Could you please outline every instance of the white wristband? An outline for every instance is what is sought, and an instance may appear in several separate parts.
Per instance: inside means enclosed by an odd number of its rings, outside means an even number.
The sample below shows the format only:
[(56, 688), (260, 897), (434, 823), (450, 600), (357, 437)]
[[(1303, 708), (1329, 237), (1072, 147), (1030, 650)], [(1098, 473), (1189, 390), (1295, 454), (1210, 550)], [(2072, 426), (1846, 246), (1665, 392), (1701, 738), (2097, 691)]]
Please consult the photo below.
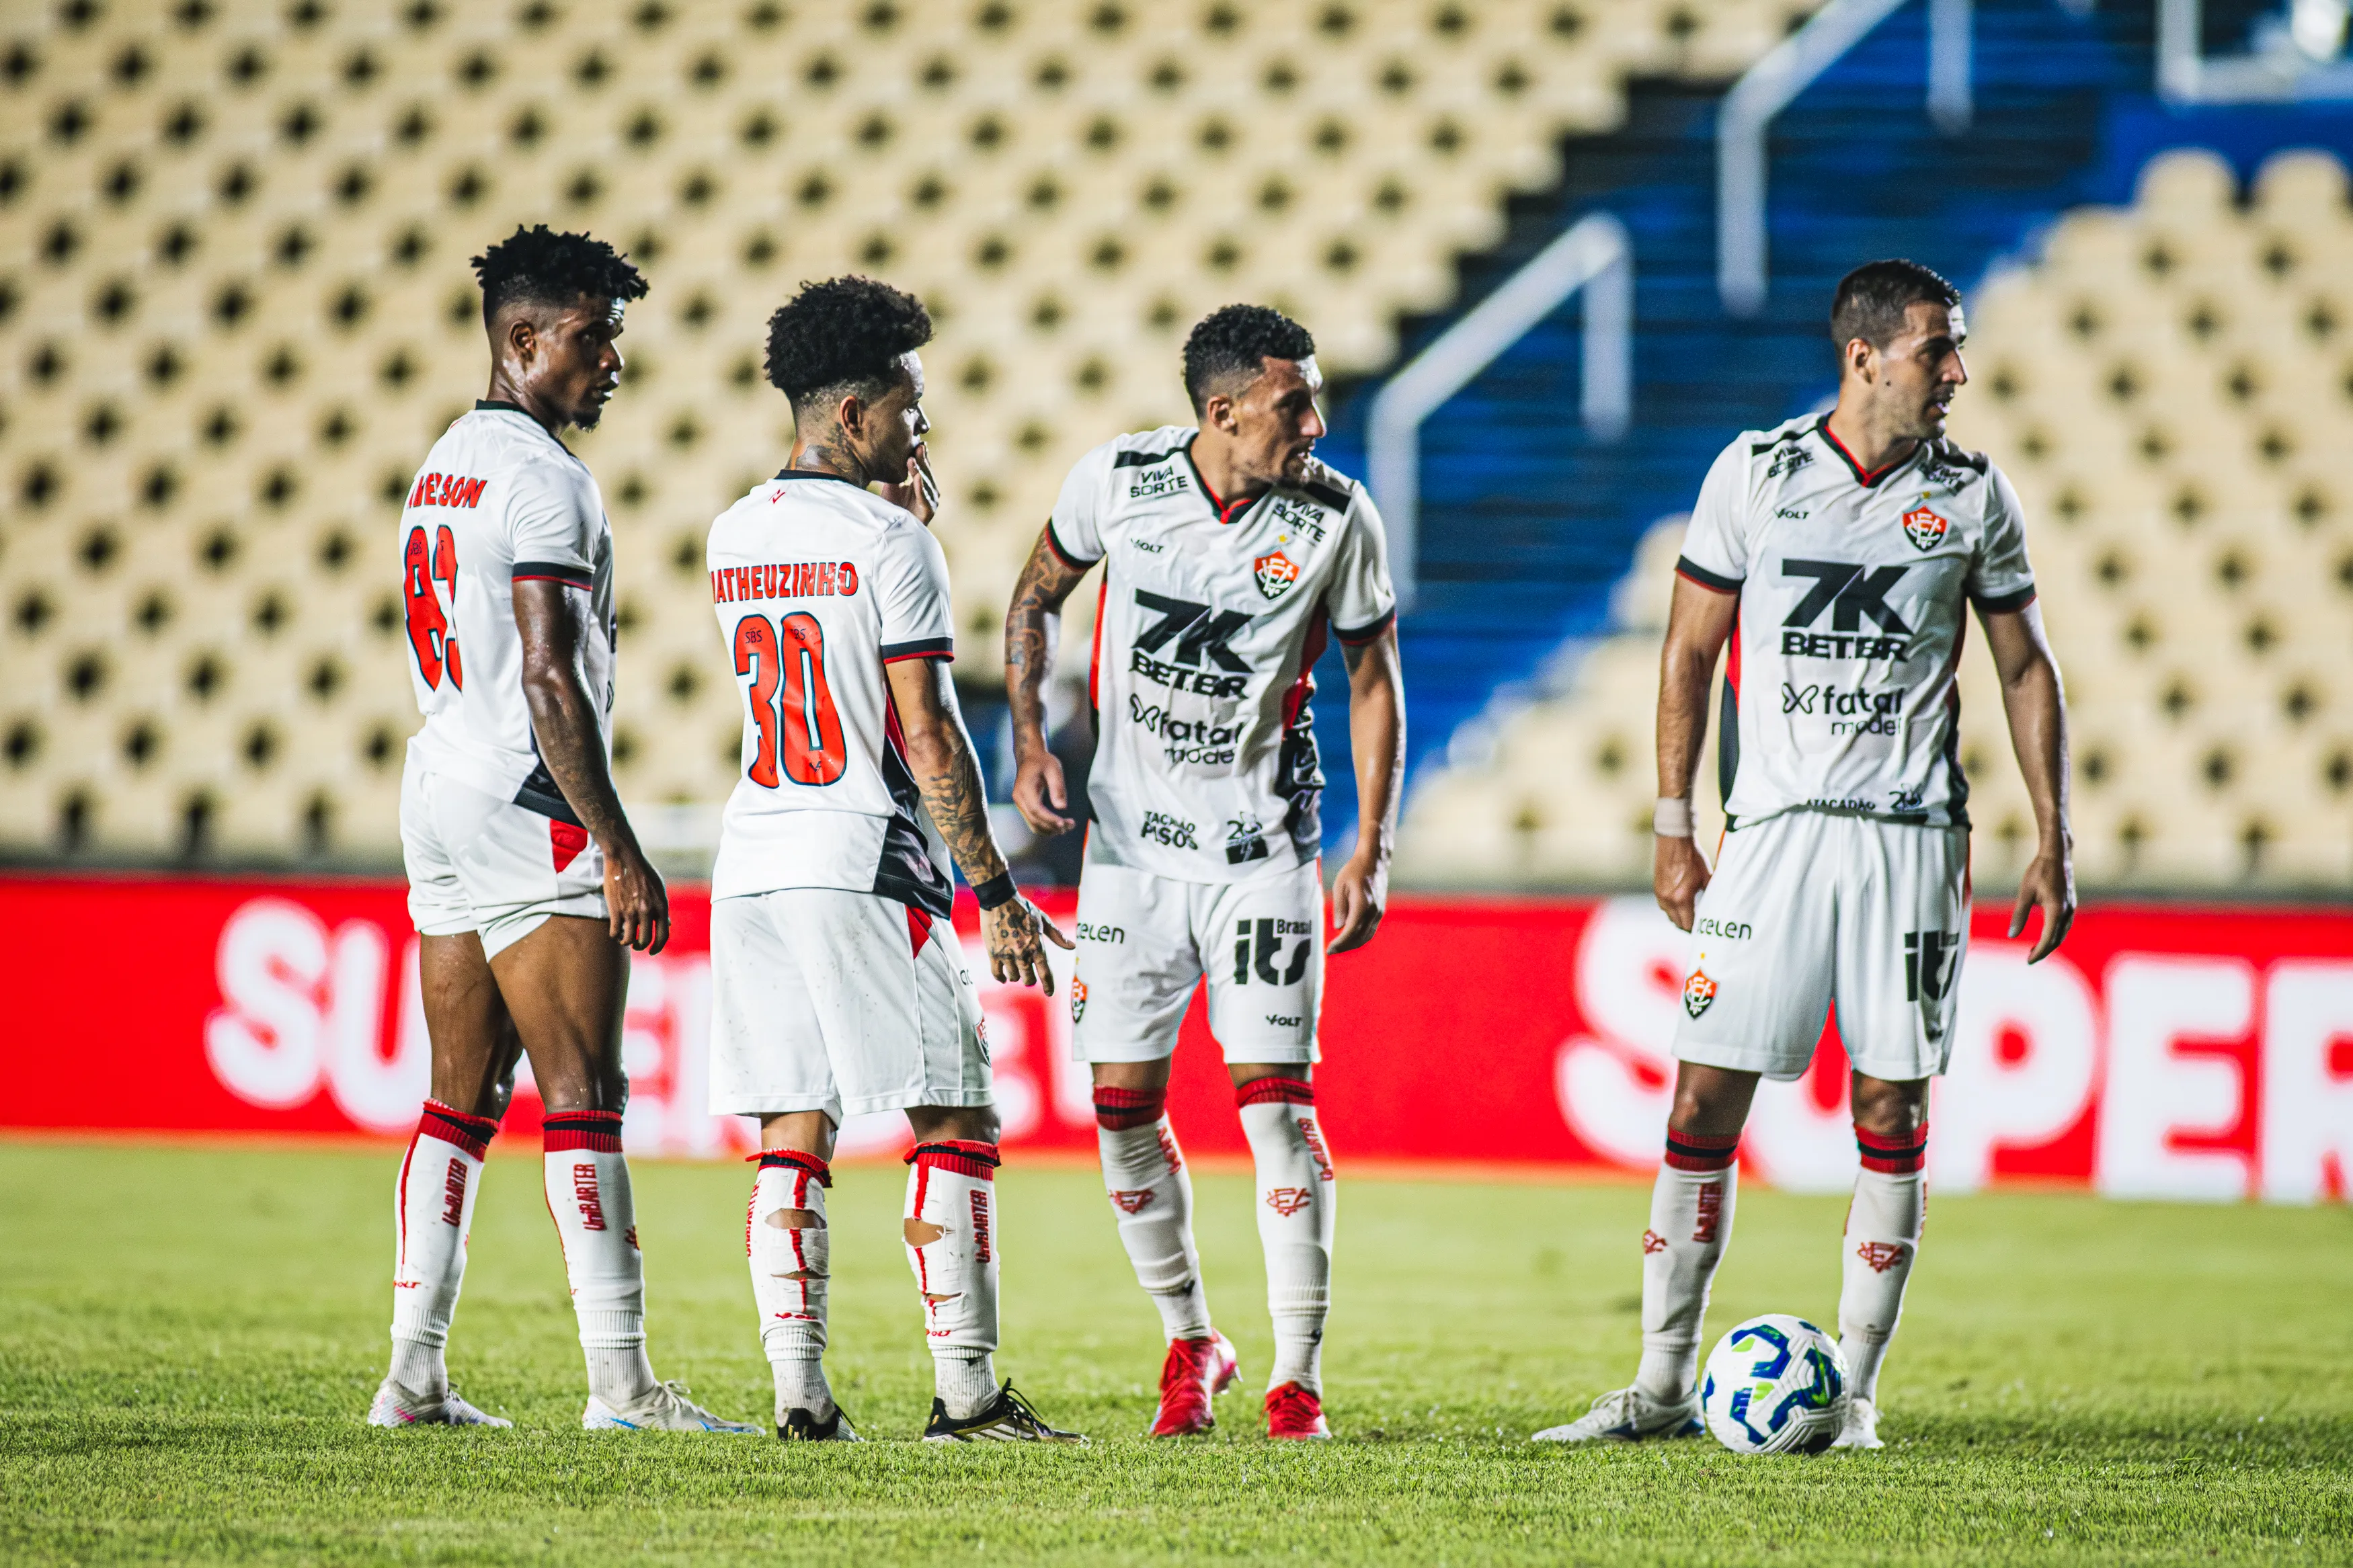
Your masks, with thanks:
[(1689, 838), (1695, 837), (1695, 826), (1692, 805), (1689, 797), (1660, 797), (1655, 804), (1653, 820), (1654, 835), (1666, 837)]

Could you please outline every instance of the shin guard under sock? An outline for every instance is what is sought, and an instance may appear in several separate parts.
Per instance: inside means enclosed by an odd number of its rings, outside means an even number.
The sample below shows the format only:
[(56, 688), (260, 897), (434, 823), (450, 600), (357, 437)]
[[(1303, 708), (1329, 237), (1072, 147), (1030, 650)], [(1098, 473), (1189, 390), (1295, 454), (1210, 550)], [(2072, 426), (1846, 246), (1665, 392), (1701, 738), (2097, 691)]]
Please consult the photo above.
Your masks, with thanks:
[(396, 1194), (396, 1249), (390, 1377), (411, 1394), (433, 1399), (448, 1394), (445, 1348), (465, 1268), (467, 1239), (488, 1144), (497, 1129), (496, 1120), (467, 1115), (428, 1099), (402, 1164)]
[(1257, 1216), (1266, 1266), (1275, 1351), (1268, 1388), (1293, 1383), (1320, 1394), (1320, 1355), (1329, 1301), (1330, 1264), (1336, 1214), (1335, 1177), (1315, 1116), (1312, 1084), (1297, 1079), (1266, 1077), (1238, 1088), (1236, 1102), (1255, 1163), (1258, 1193)]
[(1165, 1112), (1166, 1091), (1101, 1088), (1094, 1090), (1100, 1155), (1108, 1198), (1114, 1210), (1119, 1234), (1139, 1282), (1157, 1306), (1169, 1341), (1204, 1337), (1212, 1331), (1192, 1228), (1192, 1189), (1181, 1152)]
[(562, 1245), (592, 1394), (615, 1410), (635, 1402), (656, 1386), (645, 1350), (643, 1275), (628, 1170), (620, 1143), (621, 1114), (616, 1111), (570, 1110), (548, 1113), (544, 1120), (543, 1173), (546, 1201)]
[(773, 1369), (776, 1424), (783, 1426), (789, 1412), (797, 1407), (822, 1423), (835, 1407), (822, 1362), (826, 1345), (830, 1242), (824, 1199), (832, 1181), (827, 1162), (799, 1151), (768, 1151), (756, 1157), (759, 1166), (747, 1215), (747, 1253), (764, 1352)]
[(995, 1392), (993, 1353), (997, 1345), (997, 1247), (993, 1173), (1000, 1160), (996, 1144), (964, 1140), (919, 1143), (910, 1156), (903, 1228), (908, 1260), (924, 1303), (927, 1337), (934, 1361), (935, 1390), (952, 1418), (966, 1418), (985, 1409)]
[(1900, 1318), (1904, 1294), (1916, 1255), (1925, 1219), (1925, 1152), (1927, 1132), (1924, 1125), (1914, 1135), (1887, 1139), (1856, 1129), (1862, 1161), (1845, 1227), (1839, 1317), (1841, 1346), (1856, 1396), (1875, 1400), (1880, 1368)]
[(1717, 1137), (1669, 1131), (1665, 1158), (1655, 1182), (1649, 1226), (1643, 1237), (1642, 1354), (1635, 1385), (1652, 1400), (1670, 1405), (1691, 1398), (1696, 1386), (1699, 1343), (1710, 1287), (1731, 1231), (1736, 1201), (1737, 1134)]

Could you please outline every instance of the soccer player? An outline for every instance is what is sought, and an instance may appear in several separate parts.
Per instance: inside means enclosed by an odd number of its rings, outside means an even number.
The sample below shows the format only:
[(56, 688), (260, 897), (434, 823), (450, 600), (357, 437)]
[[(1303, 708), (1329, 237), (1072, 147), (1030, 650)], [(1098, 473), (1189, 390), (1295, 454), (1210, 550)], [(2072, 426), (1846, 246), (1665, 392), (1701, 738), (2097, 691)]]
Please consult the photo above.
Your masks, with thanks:
[(993, 973), (999, 981), (1053, 987), (1040, 938), (1071, 943), (1018, 893), (991, 832), (982, 781), (948, 672), (954, 644), (945, 559), (929, 527), (940, 493), (927, 462), (921, 346), (933, 335), (929, 314), (916, 299), (868, 278), (845, 277), (807, 286), (770, 319), (766, 374), (792, 403), (797, 437), (786, 466), (715, 520), (707, 548), (714, 607), (745, 705), (741, 773), (726, 806), (712, 885), (713, 1113), (758, 1116), (763, 1151), (747, 1217), (747, 1250), (763, 1342), (774, 1373), (776, 1435), (786, 1440), (860, 1441), (824, 1374), (830, 1253), (825, 1198), (837, 1126), (845, 1114), (903, 1110), (914, 1137), (902, 1233), (923, 1307), (936, 1383), (926, 1441), (1085, 1441), (1050, 1427), (994, 1370), (1001, 1237), (993, 1191), (999, 1131), (977, 999), (950, 920), (952, 886), (923, 823), (924, 811), (976, 894)]
[(600, 240), (534, 226), (474, 258), (493, 363), (487, 395), (438, 438), (415, 480), (399, 524), (412, 679), (425, 724), (408, 743), (400, 821), (432, 1057), (431, 1093), (397, 1182), (393, 1362), (368, 1415), (372, 1425), (504, 1425), (452, 1393), (443, 1358), (487, 1146), (505, 1109), (518, 1052), (527, 1054), (544, 1105), (545, 1198), (562, 1245), (589, 1378), (585, 1428), (757, 1432), (717, 1418), (653, 1375), (645, 1349), (643, 1269), (620, 1130), (627, 1089), (618, 1041), (631, 948), (658, 952), (669, 937), (667, 897), (620, 806), (607, 765), (615, 629), (611, 537), (596, 482), (558, 437), (566, 426), (594, 427), (620, 377), (623, 307), (648, 291), (638, 270)]
[[(1855, 1399), (1838, 1447), (1877, 1447), (1877, 1382), (1922, 1236), (1929, 1079), (1945, 1070), (1969, 924), (1968, 786), (1958, 761), (1957, 669), (1969, 606), (1984, 626), (2040, 836), (2010, 923), (2015, 938), (2039, 907), (2042, 923), (2030, 963), (2055, 951), (2074, 916), (2062, 681), (2035, 606), (2019, 498), (1989, 459), (1942, 439), (1949, 403), (1967, 381), (1961, 297), (1943, 278), (1910, 261), (1883, 260), (1856, 268), (1839, 284), (1829, 322), (1841, 363), (1836, 407), (1737, 437), (1706, 474), (1677, 568), (1660, 680), (1654, 887), (1659, 904), (1694, 941), (1675, 1047), (1680, 1071), (1643, 1247), (1642, 1353), (1635, 1382), (1538, 1440), (1635, 1439), (1697, 1433), (1695, 1376), (1706, 1295), (1734, 1223), (1736, 1148), (1759, 1075), (1789, 1081), (1806, 1071), (1830, 1007), (1852, 1067), (1852, 1104), (1862, 1163), (1845, 1225), (1839, 1331)], [(1716, 658), (1733, 638), (1720, 742), (1727, 827), (1713, 873), (1694, 842), (1691, 790)]]
[[(1314, 459), (1322, 379), (1308, 331), (1271, 309), (1235, 304), (1197, 324), (1184, 349), (1184, 380), (1199, 423), (1119, 437), (1080, 459), (1032, 552), (1007, 616), (1007, 676), (1018, 769), (1013, 798), (1029, 826), (1045, 836), (1072, 828), (1062, 770), (1046, 744), (1042, 700), (1059, 608), (1091, 566), (1103, 563), (1090, 696), (1097, 730), (1071, 990), (1076, 1049), (1092, 1067), (1101, 1158), (1119, 1233), (1169, 1340), (1152, 1434), (1175, 1436), (1213, 1426), (1213, 1397), (1240, 1374), (1230, 1344), (1212, 1328), (1193, 1236), (1191, 1187), (1164, 1101), (1181, 1019), (1202, 980), (1254, 1160), (1276, 1355), (1264, 1404), (1271, 1437), (1326, 1438), (1320, 1368), (1335, 1209), (1334, 1168), (1316, 1121), (1313, 1083), (1325, 956), (1368, 942), (1380, 921), (1402, 776), (1403, 700), (1382, 524), (1364, 489)], [(1328, 947), (1320, 867), (1322, 775), (1309, 705), (1327, 635), (1345, 649), (1360, 814), (1357, 846), (1335, 879)]]

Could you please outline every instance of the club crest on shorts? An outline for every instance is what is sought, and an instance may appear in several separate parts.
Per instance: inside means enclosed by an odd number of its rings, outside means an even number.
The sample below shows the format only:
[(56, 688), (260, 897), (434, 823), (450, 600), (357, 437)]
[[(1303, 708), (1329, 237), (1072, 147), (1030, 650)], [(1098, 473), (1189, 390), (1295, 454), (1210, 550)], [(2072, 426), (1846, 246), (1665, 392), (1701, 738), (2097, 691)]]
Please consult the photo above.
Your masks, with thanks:
[(1300, 576), (1300, 568), (1279, 551), (1254, 559), (1253, 565), (1255, 582), (1262, 595), (1271, 601), (1278, 599), (1294, 584)]
[(1705, 1013), (1716, 996), (1718, 987), (1715, 982), (1704, 974), (1704, 970), (1695, 968), (1685, 983), (1683, 992), (1683, 1000), (1687, 1014), (1695, 1020)]
[(1088, 994), (1086, 984), (1074, 975), (1070, 985), (1070, 1001), (1072, 1022), (1076, 1024), (1082, 1020)]
[(1930, 551), (1943, 542), (1949, 526), (1947, 521), (1924, 505), (1905, 513), (1902, 519), (1902, 526), (1910, 542), (1922, 552)]

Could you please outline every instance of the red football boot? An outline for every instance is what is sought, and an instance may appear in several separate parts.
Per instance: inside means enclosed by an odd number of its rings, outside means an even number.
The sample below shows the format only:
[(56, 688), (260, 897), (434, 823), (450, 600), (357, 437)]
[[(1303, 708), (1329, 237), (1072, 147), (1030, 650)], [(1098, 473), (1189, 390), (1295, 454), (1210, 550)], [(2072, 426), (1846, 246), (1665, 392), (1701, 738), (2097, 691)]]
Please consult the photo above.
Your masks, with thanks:
[(1223, 1335), (1213, 1331), (1206, 1337), (1171, 1341), (1161, 1377), (1159, 1405), (1148, 1435), (1157, 1437), (1205, 1433), (1214, 1427), (1213, 1396), (1228, 1388), (1239, 1375), (1239, 1363), (1232, 1347)]
[(1329, 1440), (1331, 1433), (1323, 1413), (1319, 1396), (1294, 1383), (1286, 1383), (1268, 1391), (1265, 1398), (1269, 1438), (1283, 1440)]

